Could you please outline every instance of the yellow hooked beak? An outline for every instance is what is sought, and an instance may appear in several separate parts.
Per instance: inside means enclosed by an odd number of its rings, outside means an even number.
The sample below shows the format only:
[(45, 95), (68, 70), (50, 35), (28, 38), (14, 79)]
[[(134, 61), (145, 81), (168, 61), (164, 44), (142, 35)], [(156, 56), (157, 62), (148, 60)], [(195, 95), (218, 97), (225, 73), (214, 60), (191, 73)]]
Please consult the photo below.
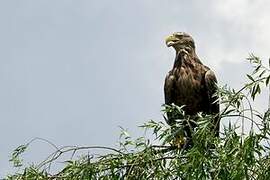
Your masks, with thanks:
[(180, 40), (173, 35), (169, 35), (171, 36), (168, 36), (165, 40), (167, 47), (169, 47), (173, 45), (178, 43), (179, 41)]

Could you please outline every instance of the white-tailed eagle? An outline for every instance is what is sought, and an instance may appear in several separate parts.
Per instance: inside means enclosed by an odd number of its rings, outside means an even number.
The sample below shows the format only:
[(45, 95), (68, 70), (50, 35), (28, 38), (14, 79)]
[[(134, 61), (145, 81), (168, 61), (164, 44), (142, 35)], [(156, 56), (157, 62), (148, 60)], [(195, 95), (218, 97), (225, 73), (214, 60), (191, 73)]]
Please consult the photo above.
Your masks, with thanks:
[[(174, 33), (166, 38), (166, 45), (169, 47), (173, 47), (176, 51), (176, 55), (172, 69), (168, 73), (165, 80), (164, 90), (165, 96), (165, 104), (170, 105), (173, 103), (178, 106), (184, 106), (183, 109), (186, 115), (194, 116), (201, 111), (204, 114), (209, 114), (216, 115), (216, 118), (213, 119), (213, 130), (216, 136), (220, 135), (219, 134), (219, 119), (218, 115), (219, 111), (219, 103), (216, 96), (213, 96), (217, 90), (217, 85), (216, 87), (217, 80), (214, 72), (210, 70), (210, 68), (202, 64), (195, 52), (195, 45), (194, 41), (192, 37), (186, 33), (182, 32)], [(173, 124), (176, 118), (178, 118), (167, 112), (167, 121), (169, 125)], [(187, 133), (186, 137), (190, 136), (190, 130), (186, 129)]]

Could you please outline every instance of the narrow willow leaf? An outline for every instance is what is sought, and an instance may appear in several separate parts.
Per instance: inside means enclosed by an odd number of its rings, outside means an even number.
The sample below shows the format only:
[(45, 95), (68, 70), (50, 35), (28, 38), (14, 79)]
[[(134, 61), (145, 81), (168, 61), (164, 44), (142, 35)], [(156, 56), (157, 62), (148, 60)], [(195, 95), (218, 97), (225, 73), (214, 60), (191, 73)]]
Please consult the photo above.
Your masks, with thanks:
[(254, 82), (255, 82), (255, 81), (251, 75), (247, 74), (246, 74), (249, 79)]
[(270, 76), (268, 76), (266, 80), (266, 86), (269, 84)]
[(257, 73), (261, 67), (261, 65), (258, 65), (253, 72), (253, 74)]
[(259, 77), (263, 77), (261, 76), (264, 75), (266, 71), (267, 70), (263, 70), (259, 75)]
[(260, 94), (261, 92), (260, 86), (261, 85), (257, 84), (255, 92), (255, 96), (256, 94)]

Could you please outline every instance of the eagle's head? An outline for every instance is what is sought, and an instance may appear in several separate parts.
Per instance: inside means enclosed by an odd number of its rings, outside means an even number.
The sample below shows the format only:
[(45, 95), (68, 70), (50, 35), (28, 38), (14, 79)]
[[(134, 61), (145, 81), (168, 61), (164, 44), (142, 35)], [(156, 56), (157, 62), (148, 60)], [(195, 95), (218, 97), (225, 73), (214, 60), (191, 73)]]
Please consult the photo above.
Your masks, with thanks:
[(182, 50), (193, 51), (195, 50), (195, 44), (193, 38), (188, 34), (184, 32), (177, 32), (168, 36), (165, 41), (166, 41), (166, 45), (169, 47), (171, 47), (171, 46), (178, 52)]

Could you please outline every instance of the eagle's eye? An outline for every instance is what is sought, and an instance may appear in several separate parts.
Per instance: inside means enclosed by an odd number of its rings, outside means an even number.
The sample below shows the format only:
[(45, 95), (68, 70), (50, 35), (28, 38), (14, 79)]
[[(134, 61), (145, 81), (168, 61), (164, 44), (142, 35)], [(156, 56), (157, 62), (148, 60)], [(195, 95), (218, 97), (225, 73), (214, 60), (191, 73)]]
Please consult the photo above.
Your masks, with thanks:
[(175, 33), (174, 36), (179, 39), (182, 39), (184, 36), (184, 34), (182, 33)]

